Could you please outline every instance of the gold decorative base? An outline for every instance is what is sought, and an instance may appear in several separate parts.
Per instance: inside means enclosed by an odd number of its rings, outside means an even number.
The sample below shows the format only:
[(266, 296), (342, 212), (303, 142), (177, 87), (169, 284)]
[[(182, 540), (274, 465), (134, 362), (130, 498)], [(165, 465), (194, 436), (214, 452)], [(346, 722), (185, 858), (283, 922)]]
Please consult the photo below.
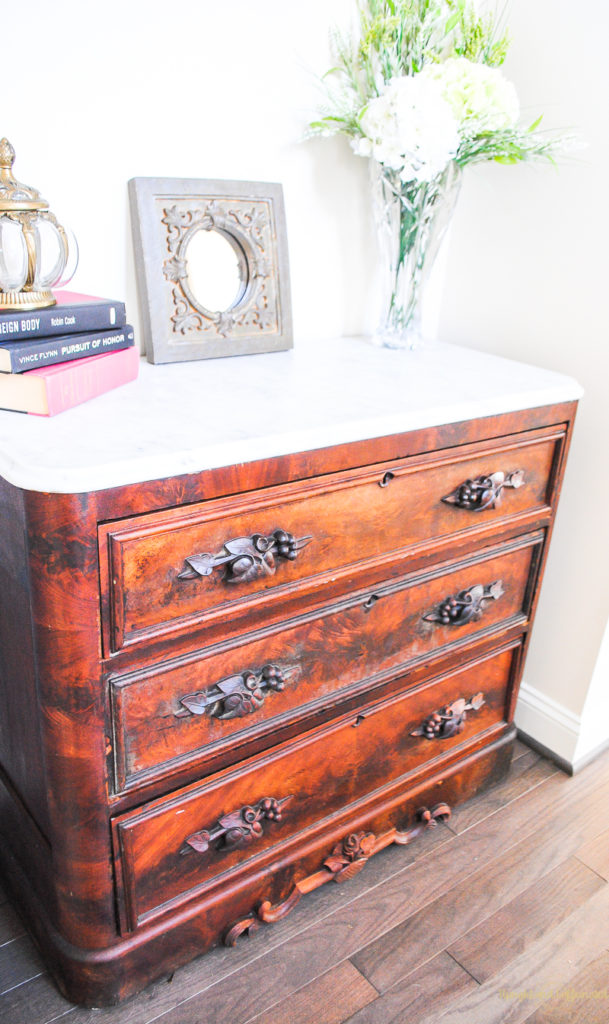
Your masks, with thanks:
[(46, 289), (39, 291), (10, 291), (6, 292), (0, 291), (0, 311), (29, 311), (49, 307), (56, 304), (56, 298), (50, 290)]

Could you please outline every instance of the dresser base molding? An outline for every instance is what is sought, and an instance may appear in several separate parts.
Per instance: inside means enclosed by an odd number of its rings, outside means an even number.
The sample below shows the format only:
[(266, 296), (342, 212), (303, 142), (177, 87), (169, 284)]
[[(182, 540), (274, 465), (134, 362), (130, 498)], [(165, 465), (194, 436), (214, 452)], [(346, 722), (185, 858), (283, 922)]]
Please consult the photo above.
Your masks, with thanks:
[(446, 817), (441, 805), (455, 805), (499, 783), (509, 769), (516, 732), (510, 725), (503, 734), (491, 743), (417, 783), (392, 799), (389, 805), (381, 792), (377, 807), (353, 818), (346, 830), (344, 823), (312, 841), (304, 835), (301, 847), (290, 852), (289, 859), (278, 856), (277, 864), (265, 867), (219, 892), (215, 891), (148, 926), (143, 926), (126, 939), (99, 950), (80, 949), (67, 942), (53, 925), (46, 905), (31, 888), (17, 859), (0, 839), (0, 868), (7, 891), (19, 909), (63, 995), (71, 1001), (89, 1007), (112, 1006), (133, 995), (154, 980), (167, 975), (213, 947), (224, 943), (235, 923), (252, 918), (252, 907), (282, 904), (295, 889), (295, 874), (308, 876), (314, 873), (349, 833), (371, 832), (379, 836), (373, 854), (392, 843), (401, 831), (411, 838), (425, 830), (427, 822), (418, 819), (421, 807), (433, 807), (440, 818)]

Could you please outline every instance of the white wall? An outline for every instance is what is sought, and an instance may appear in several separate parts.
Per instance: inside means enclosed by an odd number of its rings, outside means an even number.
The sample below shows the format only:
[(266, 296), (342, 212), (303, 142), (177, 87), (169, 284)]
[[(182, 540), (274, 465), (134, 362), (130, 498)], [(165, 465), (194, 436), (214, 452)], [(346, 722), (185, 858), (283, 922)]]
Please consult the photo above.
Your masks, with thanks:
[[(486, 167), (469, 170), (456, 216), (450, 249), (441, 325), (446, 339), (560, 370), (578, 378), (586, 393), (581, 404), (528, 662), (517, 721), (522, 728), (571, 763), (582, 760), (593, 747), (609, 739), (609, 716), (597, 720), (600, 704), (585, 701), (609, 611), (607, 572), (609, 565), (609, 452), (609, 323), (607, 314), (609, 211), (609, 121), (606, 43), (609, 33), (609, 7), (601, 0), (511, 0), (510, 26), (513, 40), (505, 71), (517, 85), (523, 108), (531, 120), (541, 111), (547, 128), (575, 129), (588, 146), (557, 169), (536, 166)], [(609, 664), (599, 665), (596, 688), (599, 700), (609, 694)]]
[[(210, 177), (281, 181), (285, 190), (296, 340), (352, 333), (371, 328), (369, 296), (374, 277), (374, 245), (367, 202), (367, 169), (342, 140), (302, 141), (303, 129), (318, 97), (315, 75), (328, 67), (328, 28), (348, 22), (352, 0), (309, 0), (305, 6), (278, 0), (186, 0), (172, 5), (163, 0), (109, 0), (97, 5), (70, 0), (32, 0), (23, 32), (7, 32), (3, 49), (2, 132), (17, 148), (16, 176), (40, 188), (56, 213), (68, 220), (80, 241), (81, 261), (74, 289), (126, 299), (131, 319), (139, 325), (129, 229), (126, 181), (133, 176)], [(609, 591), (605, 585), (609, 540), (605, 525), (609, 503), (606, 401), (609, 360), (606, 306), (608, 211), (606, 169), (609, 165), (605, 40), (609, 37), (609, 12), (601, 0), (512, 0), (510, 19), (513, 42), (507, 69), (531, 118), (545, 110), (547, 127), (575, 127), (589, 143), (588, 149), (560, 169), (487, 167), (468, 170), (452, 233), (441, 322), (443, 338), (561, 370), (579, 378), (586, 387), (539, 612), (536, 635), (526, 667), (529, 718), (543, 743), (550, 734), (548, 714), (531, 718), (533, 704), (558, 711), (571, 726), (570, 741), (555, 741), (568, 761), (585, 722), (585, 700), (609, 610)]]
[(606, 745), (607, 737), (607, 724), (609, 720), (609, 621), (608, 621), (589, 689), (587, 694), (582, 716), (582, 723), (573, 757), (573, 763), (576, 768), (585, 764), (592, 754)]
[(81, 251), (80, 267), (72, 288), (127, 298), (132, 319), (138, 319), (128, 220), (127, 179), (138, 175), (282, 181), (286, 200), (296, 330), (301, 339), (357, 331), (362, 320), (368, 268), (360, 253), (370, 247), (368, 220), (359, 216), (367, 180), (365, 160), (355, 160), (345, 142), (302, 141), (319, 95), (315, 77), (328, 67), (328, 33), (331, 22), (344, 22), (351, 8), (351, 0), (309, 0), (305, 9), (281, 0), (186, 0), (172, 4), (164, 0), (108, 0), (96, 5), (70, 0), (33, 0), (28, 9), (32, 27), (26, 45), (3, 46), (2, 131), (17, 150), (16, 175), (39, 188), (57, 213), (64, 215), (77, 235)]

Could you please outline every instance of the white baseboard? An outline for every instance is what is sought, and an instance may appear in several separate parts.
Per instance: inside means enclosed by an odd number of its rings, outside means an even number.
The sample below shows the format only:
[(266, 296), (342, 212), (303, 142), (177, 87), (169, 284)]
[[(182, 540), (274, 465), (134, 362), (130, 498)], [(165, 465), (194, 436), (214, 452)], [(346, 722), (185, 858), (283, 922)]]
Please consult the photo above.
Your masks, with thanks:
[(521, 685), (515, 716), (515, 721), (519, 730), (549, 752), (565, 765), (573, 769), (575, 752), (581, 729), (581, 718), (559, 703), (524, 681)]

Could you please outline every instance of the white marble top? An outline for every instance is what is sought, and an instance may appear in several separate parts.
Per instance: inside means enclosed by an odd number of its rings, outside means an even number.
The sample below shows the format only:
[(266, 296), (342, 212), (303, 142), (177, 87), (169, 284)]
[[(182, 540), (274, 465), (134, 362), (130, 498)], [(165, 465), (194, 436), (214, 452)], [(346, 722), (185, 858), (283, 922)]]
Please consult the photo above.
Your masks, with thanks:
[(414, 352), (377, 349), (365, 338), (345, 338), (319, 342), (300, 342), (289, 352), (153, 366), (142, 360), (139, 380), (50, 419), (0, 411), (0, 475), (23, 489), (61, 493), (76, 493), (188, 473), (436, 425), (577, 399), (583, 392), (570, 377), (457, 346), (437, 344)]

